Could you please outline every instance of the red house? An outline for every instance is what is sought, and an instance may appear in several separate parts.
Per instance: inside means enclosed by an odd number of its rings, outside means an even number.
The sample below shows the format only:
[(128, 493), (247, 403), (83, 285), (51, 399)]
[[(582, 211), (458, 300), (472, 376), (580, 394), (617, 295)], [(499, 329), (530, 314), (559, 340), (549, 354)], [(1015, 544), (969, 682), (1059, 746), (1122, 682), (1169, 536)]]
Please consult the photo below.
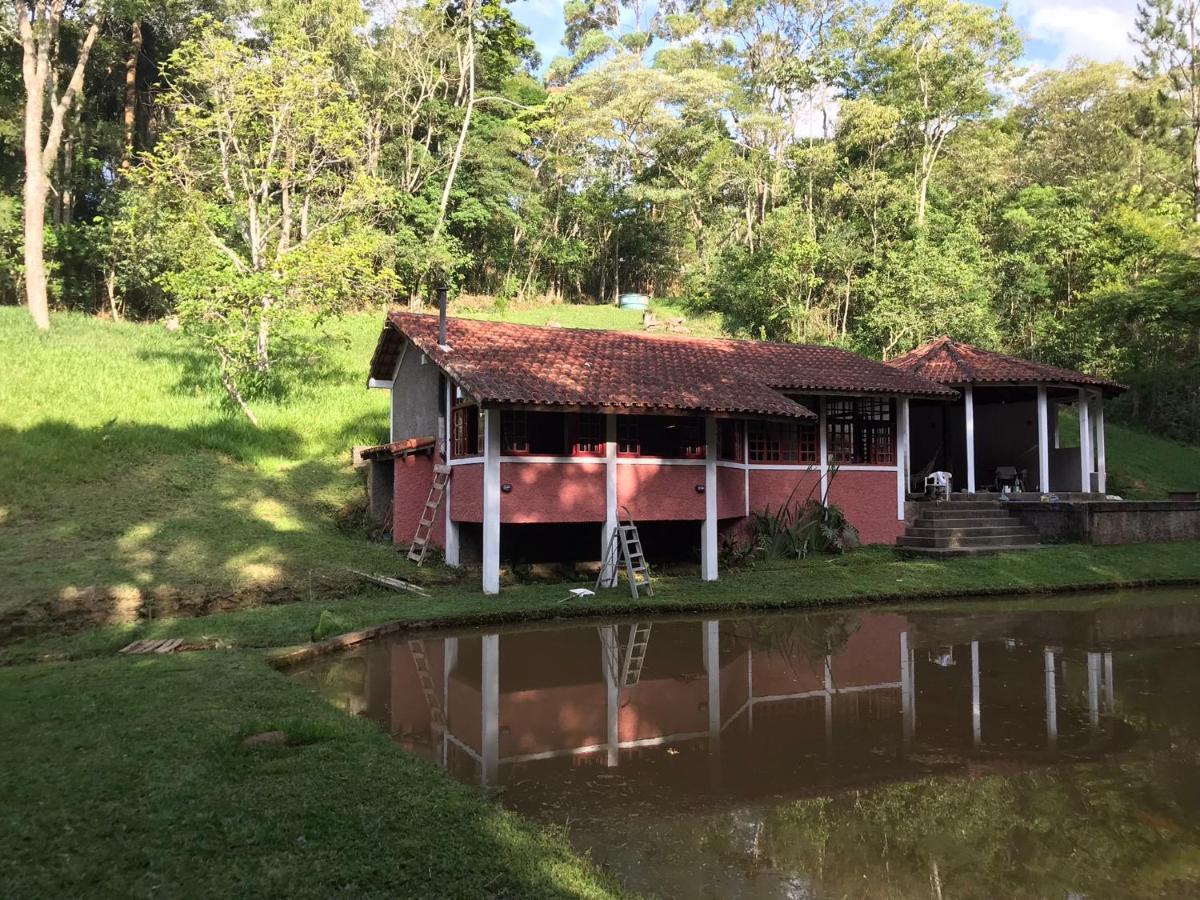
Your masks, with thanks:
[(444, 343), (439, 343), (438, 316), (393, 311), (388, 317), (370, 364), (371, 386), (391, 390), (392, 532), (398, 545), (411, 541), (429, 492), (435, 463), (449, 465), (452, 475), (431, 536), (450, 564), (481, 563), (484, 592), (499, 591), (501, 558), (599, 560), (619, 519), (637, 521), (652, 562), (673, 551), (699, 549), (702, 579), (717, 579), (719, 534), (745, 527), (751, 513), (823, 493), (841, 507), (866, 543), (894, 543), (905, 527), (909, 400), (950, 401), (960, 396), (952, 387), (831, 347), (525, 326), (450, 318)]

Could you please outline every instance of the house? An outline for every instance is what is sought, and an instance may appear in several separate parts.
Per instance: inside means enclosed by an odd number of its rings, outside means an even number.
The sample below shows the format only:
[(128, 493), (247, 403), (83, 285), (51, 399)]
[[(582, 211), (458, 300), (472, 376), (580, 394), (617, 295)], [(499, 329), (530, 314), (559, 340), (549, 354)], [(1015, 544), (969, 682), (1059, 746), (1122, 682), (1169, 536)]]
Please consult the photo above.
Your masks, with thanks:
[[(917, 473), (935, 470), (952, 472), (954, 485), (970, 493), (994, 487), (994, 474), (1000, 466), (1017, 468), (1026, 491), (1042, 493), (1058, 492), (1107, 493), (1103, 401), (1126, 390), (1121, 384), (1077, 372), (993, 352), (942, 336), (886, 363), (891, 368), (957, 389), (961, 395), (952, 402), (917, 400), (910, 405), (910, 467)], [(1078, 416), (1078, 445), (1064, 447), (1059, 430), (1059, 407), (1073, 406)]]
[(700, 552), (702, 579), (717, 579), (720, 535), (747, 528), (752, 513), (821, 494), (840, 506), (866, 543), (893, 544), (905, 528), (910, 403), (948, 403), (960, 397), (956, 388), (832, 347), (540, 327), (449, 318), (442, 339), (437, 316), (393, 311), (388, 317), (370, 365), (370, 385), (391, 390), (391, 443), (372, 452), (394, 459), (390, 489), (392, 534), (399, 545), (411, 541), (427, 499), (435, 463), (448, 465), (452, 474), (431, 535), (451, 565), (480, 563), (485, 593), (499, 591), (501, 558), (599, 560), (619, 519), (638, 522), (649, 560)]

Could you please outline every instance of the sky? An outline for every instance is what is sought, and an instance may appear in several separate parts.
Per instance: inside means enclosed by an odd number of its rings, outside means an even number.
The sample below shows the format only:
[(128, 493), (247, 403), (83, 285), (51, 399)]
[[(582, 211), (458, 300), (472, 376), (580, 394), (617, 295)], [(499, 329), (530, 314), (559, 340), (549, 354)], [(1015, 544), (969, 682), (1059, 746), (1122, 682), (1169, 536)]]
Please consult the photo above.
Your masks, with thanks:
[[(1134, 57), (1134, 48), (1128, 37), (1133, 28), (1137, 0), (1052, 0), (1046, 3), (1035, 0), (1009, 0), (1009, 10), (1021, 30), (1025, 43), (1024, 65), (1032, 69), (1062, 67), (1072, 56), (1084, 56), (1101, 61), (1123, 60), (1131, 63)], [(563, 0), (514, 0), (512, 9), (517, 19), (529, 28), (542, 56), (544, 68), (554, 57), (564, 53), (561, 43), (563, 28)]]

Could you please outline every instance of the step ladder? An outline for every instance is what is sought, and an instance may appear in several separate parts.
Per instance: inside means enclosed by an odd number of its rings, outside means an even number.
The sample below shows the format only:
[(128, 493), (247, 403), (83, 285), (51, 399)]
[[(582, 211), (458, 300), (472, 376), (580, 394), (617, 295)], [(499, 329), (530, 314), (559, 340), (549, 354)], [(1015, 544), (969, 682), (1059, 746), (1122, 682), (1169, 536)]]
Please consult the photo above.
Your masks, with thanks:
[[(639, 588), (644, 588), (647, 596), (653, 596), (651, 578), (646, 562), (637, 526), (630, 520), (624, 524), (618, 523), (610, 539), (596, 584), (596, 590), (603, 586), (605, 575), (610, 566), (624, 565), (625, 570), (632, 598), (636, 600), (639, 596)], [(607, 586), (616, 586), (615, 578), (613, 584)]]
[(434, 475), (432, 485), (412, 542), (408, 551), (407, 558), (420, 566), (423, 562), (427, 552), (429, 539), (432, 532), (437, 510), (442, 502), (451, 473), (451, 466), (436, 463), (433, 468)]
[(430, 711), (431, 723), (435, 735), (442, 733), (445, 728), (445, 719), (430, 670), (423, 640), (415, 639), (407, 641), (414, 662), (423, 693)]
[(648, 647), (649, 638), (651, 630), (651, 623), (634, 623), (631, 628), (626, 648), (621, 672), (620, 687), (631, 687), (639, 683)]

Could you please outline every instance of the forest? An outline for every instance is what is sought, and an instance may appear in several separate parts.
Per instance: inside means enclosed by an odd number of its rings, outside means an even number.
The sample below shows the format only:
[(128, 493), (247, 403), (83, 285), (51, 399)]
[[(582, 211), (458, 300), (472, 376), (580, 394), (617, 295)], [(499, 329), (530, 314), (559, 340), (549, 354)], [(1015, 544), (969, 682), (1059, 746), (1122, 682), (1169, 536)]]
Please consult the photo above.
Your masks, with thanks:
[(36, 326), (49, 329), (51, 308), (140, 320), (170, 317), (194, 337), (233, 404), (269, 390), (320, 354), (323, 319), (391, 302), (426, 303), (435, 286), (509, 302), (613, 303), (620, 292), (640, 291), (720, 315), (729, 332), (757, 338), (839, 344), (886, 359), (939, 334), (1110, 376), (1131, 385), (1118, 412), (1160, 433), (1200, 441), (1200, 50), (1196, 33), (1198, 0), (1145, 0), (1127, 27), (1138, 51), (1135, 65), (1074, 59), (1061, 70), (1022, 65), (1022, 35), (1005, 9), (957, 0), (567, 0), (563, 56), (544, 61), (504, 0), (227, 0), (16, 0), (4, 10), (5, 61), (0, 82), (0, 303), (27, 304)]

